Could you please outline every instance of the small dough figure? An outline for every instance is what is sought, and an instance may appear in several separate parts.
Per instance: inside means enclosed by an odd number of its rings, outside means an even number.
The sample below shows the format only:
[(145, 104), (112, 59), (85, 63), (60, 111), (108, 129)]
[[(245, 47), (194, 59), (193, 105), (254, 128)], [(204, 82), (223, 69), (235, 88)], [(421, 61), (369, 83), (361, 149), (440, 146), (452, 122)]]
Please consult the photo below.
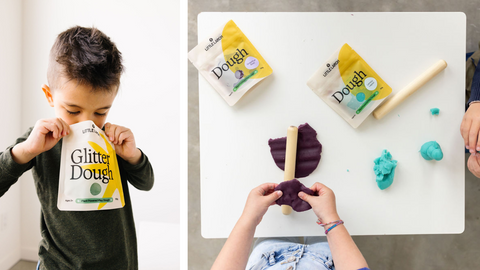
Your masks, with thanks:
[(425, 160), (430, 160), (434, 159), (438, 161), (442, 159), (443, 157), (443, 153), (441, 149), (439, 144), (435, 141), (431, 141), (422, 145), (420, 152), (422, 156)]
[(389, 187), (393, 182), (395, 169), (397, 165), (397, 161), (392, 159), (391, 154), (387, 150), (383, 150), (382, 155), (374, 160), (375, 165), (374, 166), (374, 171), (376, 175), (376, 181), (379, 188), (383, 190)]
[(441, 111), (437, 108), (434, 108), (430, 109), (431, 114), (434, 115), (439, 115), (439, 111)]

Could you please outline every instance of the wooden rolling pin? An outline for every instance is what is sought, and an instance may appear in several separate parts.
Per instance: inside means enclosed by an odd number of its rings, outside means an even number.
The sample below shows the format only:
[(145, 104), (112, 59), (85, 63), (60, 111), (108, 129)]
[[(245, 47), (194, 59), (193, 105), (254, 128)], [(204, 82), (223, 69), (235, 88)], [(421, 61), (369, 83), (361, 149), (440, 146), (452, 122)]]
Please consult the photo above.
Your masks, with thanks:
[[(287, 131), (286, 149), (285, 156), (284, 177), (284, 181), (288, 181), (294, 179), (295, 177), (296, 154), (297, 148), (298, 128), (294, 126), (290, 126)], [(282, 205), (281, 207), (283, 215), (288, 215), (292, 212), (292, 208), (287, 205)]]
[(382, 118), (402, 102), (408, 97), (420, 88), (426, 83), (447, 67), (447, 63), (443, 60), (439, 60), (432, 66), (422, 74), (400, 91), (394, 95), (384, 102), (374, 110), (373, 115), (378, 120)]

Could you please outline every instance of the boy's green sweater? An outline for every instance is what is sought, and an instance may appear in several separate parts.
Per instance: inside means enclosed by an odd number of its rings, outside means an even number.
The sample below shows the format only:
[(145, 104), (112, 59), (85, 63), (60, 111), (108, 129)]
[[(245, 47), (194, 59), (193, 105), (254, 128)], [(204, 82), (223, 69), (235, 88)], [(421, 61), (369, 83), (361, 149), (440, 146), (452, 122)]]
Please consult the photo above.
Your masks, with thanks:
[[(154, 181), (153, 170), (146, 156), (142, 152), (142, 161), (137, 165), (132, 165), (117, 156), (122, 181), (125, 203), (125, 207), (118, 209), (94, 211), (60, 211), (57, 206), (61, 150), (62, 140), (51, 149), (39, 155), (28, 163), (23, 165), (18, 164), (12, 159), (11, 150), (14, 145), (8, 147), (5, 151), (0, 153), (0, 197), (14, 184), (25, 171), (32, 169), (37, 194), (41, 204), (41, 218), (40, 223), (42, 239), (39, 246), (40, 269), (103, 269), (138, 269), (137, 244), (132, 208), (127, 181), (136, 188), (142, 190), (151, 190)], [(28, 137), (33, 128), (30, 128), (25, 135), (17, 139), (16, 144), (25, 141)]]

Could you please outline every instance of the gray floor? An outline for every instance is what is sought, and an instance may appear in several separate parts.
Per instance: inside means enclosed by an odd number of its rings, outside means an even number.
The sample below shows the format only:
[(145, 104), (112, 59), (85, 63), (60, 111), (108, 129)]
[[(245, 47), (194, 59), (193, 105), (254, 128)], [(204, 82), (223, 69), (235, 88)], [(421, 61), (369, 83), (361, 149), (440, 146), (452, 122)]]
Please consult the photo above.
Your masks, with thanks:
[[(371, 269), (395, 270), (400, 269), (480, 269), (480, 187), (480, 179), (476, 178), (466, 169), (466, 219), (465, 232), (460, 235), (389, 236), (361, 237), (354, 237), (355, 241), (367, 260)], [(200, 12), (211, 11), (219, 11), (228, 12), (239, 11), (254, 12), (259, 11), (266, 12), (270, 11), (283, 12), (323, 12), (410, 11), (461, 11), (467, 15), (467, 52), (477, 50), (480, 39), (480, 3), (476, 0), (426, 0), (422, 1), (404, 0), (393, 1), (371, 0), (307, 0), (303, 1), (281, 0), (258, 1), (248, 0), (241, 1), (223, 0), (189, 0), (188, 11), (189, 28), (188, 45), (190, 51), (197, 43), (197, 16)], [(189, 199), (189, 270), (201, 270), (210, 268), (224, 243), (225, 239), (206, 240), (200, 236), (200, 201), (199, 158), (198, 113), (198, 79), (197, 70), (189, 63)], [(450, 222), (446, 215), (445, 222)]]
[(35, 270), (37, 265), (37, 262), (24, 261), (20, 261), (11, 268), (8, 270)]

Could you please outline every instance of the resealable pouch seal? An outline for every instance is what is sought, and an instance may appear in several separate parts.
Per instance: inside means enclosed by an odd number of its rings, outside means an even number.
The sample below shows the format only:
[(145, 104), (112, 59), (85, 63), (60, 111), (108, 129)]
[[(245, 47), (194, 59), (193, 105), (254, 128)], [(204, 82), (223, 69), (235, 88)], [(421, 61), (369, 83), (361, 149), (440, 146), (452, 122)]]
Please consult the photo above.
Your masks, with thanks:
[(271, 74), (272, 70), (264, 59), (244, 34), (231, 19), (230, 21), (218, 29), (189, 52), (188, 57), (192, 64), (197, 68), (204, 78), (208, 81), (231, 107), (250, 89), (259, 82)]
[(95, 125), (93, 121), (85, 121), (76, 124), (70, 125), (70, 133), (62, 139), (62, 145), (58, 195), (57, 207), (63, 211), (83, 211), (104, 210), (121, 208), (125, 205), (123, 191), (115, 148), (113, 144), (109, 141), (104, 131)]
[(392, 89), (348, 44), (344, 44), (341, 48), (332, 55), (312, 76), (307, 82), (307, 85), (326, 103), (338, 114), (346, 120), (353, 128), (357, 128), (373, 111), (377, 107), (391, 94)]

